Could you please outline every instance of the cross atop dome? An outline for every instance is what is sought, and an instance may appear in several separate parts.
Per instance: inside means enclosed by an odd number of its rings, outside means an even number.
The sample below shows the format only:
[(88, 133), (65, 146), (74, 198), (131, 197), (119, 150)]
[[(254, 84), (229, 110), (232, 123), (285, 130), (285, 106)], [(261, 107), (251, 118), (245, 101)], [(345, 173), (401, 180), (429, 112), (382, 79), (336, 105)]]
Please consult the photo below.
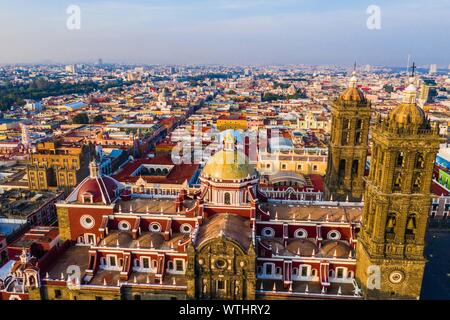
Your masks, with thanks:
[(408, 104), (415, 104), (417, 99), (417, 89), (415, 85), (414, 86), (415, 78), (415, 71), (416, 67), (414, 62), (412, 66), (412, 68), (411, 75), (408, 80), (409, 85), (405, 89), (403, 94), (403, 98), (402, 102)]

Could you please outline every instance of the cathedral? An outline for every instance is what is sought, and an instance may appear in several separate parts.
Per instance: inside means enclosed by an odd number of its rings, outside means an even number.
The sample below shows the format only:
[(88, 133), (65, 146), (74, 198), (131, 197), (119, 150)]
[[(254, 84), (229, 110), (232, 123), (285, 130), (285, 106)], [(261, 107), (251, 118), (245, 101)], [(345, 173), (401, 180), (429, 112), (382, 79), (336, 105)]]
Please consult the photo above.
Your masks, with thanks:
[(259, 174), (246, 155), (237, 148), (236, 139), (230, 131), (223, 139), (223, 148), (209, 159), (200, 174), (200, 188), (182, 190), (177, 194), (157, 197), (135, 194), (111, 177), (102, 175), (95, 161), (89, 165), (90, 175), (80, 183), (64, 201), (57, 203), (59, 242), (49, 256), (38, 262), (25, 251), (13, 267), (14, 272), (0, 285), (1, 299), (85, 300), (90, 299), (136, 300), (153, 299), (227, 299), (231, 300), (280, 299), (419, 299), (425, 260), (423, 255), (425, 232), (431, 199), (430, 190), (434, 160), (439, 146), (438, 128), (430, 123), (423, 111), (416, 103), (416, 89), (411, 82), (404, 92), (403, 101), (384, 119), (376, 117), (372, 130), (371, 170), (366, 172), (369, 127), (372, 113), (371, 105), (357, 85), (356, 74), (352, 75), (348, 87), (332, 104), (332, 131), (324, 201), (284, 201), (272, 199), (259, 188)]

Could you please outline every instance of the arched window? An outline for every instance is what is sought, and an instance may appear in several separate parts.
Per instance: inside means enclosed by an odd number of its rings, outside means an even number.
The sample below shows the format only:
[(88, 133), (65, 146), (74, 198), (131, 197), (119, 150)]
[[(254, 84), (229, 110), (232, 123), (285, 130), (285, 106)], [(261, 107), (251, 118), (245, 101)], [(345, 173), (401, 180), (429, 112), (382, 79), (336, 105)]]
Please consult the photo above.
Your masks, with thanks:
[(396, 166), (401, 167), (399, 166), (403, 166), (404, 158), (404, 154), (403, 152), (399, 152), (397, 155), (396, 164)]
[(358, 174), (359, 161), (357, 160), (353, 160), (352, 167), (352, 178), (357, 176)]
[(420, 169), (424, 167), (424, 158), (422, 154), (420, 152), (416, 157), (415, 168)]
[(394, 175), (393, 187), (393, 191), (399, 191), (401, 190), (402, 178), (401, 173), (399, 172)]
[(393, 234), (394, 232), (395, 227), (396, 223), (396, 214), (394, 213), (389, 213), (387, 218), (386, 225), (386, 230), (385, 230), (387, 234)]
[(338, 176), (340, 183), (344, 179), (345, 175), (346, 160), (345, 159), (341, 159), (339, 163), (339, 167)]
[(229, 192), (226, 192), (224, 195), (224, 202), (226, 205), (230, 205), (231, 203), (231, 196)]

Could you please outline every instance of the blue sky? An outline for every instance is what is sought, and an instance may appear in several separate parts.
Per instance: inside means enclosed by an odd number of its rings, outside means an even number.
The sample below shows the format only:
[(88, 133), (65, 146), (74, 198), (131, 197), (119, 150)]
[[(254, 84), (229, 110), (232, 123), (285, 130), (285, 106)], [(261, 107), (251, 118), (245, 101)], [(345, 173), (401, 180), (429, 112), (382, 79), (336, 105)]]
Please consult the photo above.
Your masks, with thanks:
[[(409, 53), (419, 65), (434, 63), (445, 66), (450, 65), (450, 0), (397, 0), (393, 1), (377, 0), (144, 0), (38, 0), (0, 0), (0, 63), (24, 63), (49, 61), (66, 63), (95, 61), (101, 57), (106, 62), (152, 63), (159, 64), (244, 64), (249, 65), (272, 64), (328, 64), (351, 65), (355, 59), (362, 64), (404, 66)], [(81, 10), (81, 30), (67, 30), (66, 23), (68, 16), (66, 10), (69, 5), (78, 5)], [(370, 30), (365, 26), (369, 16), (366, 12), (368, 5), (378, 5), (381, 10), (381, 30)]]

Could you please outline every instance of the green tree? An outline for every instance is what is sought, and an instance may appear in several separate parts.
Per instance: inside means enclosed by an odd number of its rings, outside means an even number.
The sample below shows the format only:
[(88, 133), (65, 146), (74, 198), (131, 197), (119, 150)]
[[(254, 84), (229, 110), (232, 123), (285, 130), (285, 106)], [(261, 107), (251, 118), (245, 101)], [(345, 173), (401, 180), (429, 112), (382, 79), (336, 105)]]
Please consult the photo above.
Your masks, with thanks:
[(74, 124), (88, 124), (89, 122), (89, 118), (87, 114), (85, 113), (79, 113), (73, 117), (72, 122)]

